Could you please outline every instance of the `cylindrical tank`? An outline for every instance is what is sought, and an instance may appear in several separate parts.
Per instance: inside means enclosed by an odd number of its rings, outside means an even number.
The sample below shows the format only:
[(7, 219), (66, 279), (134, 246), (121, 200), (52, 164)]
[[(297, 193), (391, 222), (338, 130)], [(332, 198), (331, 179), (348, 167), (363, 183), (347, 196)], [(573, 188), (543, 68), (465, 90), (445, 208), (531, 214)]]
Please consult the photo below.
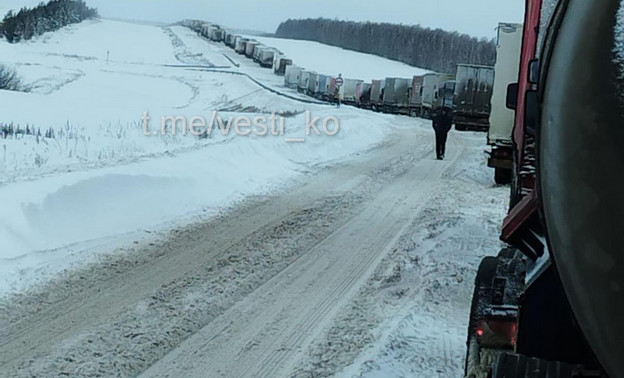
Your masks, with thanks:
[(568, 1), (564, 20), (559, 29), (544, 77), (538, 163), (540, 190), (550, 249), (564, 288), (580, 326), (598, 358), (611, 377), (624, 377), (624, 201), (621, 197), (624, 189), (624, 148), (624, 107), (622, 103), (622, 82), (624, 62), (619, 63), (614, 60), (624, 43), (621, 33), (623, 19), (615, 29), (620, 0), (606, 0), (602, 1)]

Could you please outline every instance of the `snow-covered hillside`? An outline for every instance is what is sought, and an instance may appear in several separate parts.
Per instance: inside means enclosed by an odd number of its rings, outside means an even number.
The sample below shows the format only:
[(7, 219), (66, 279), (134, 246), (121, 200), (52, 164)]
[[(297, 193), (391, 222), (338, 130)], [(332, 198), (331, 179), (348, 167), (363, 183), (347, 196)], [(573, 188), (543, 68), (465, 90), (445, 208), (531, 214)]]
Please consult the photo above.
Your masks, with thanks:
[(429, 72), (400, 62), (386, 59), (378, 56), (356, 52), (315, 42), (275, 38), (249, 36), (268, 46), (276, 47), (295, 62), (295, 64), (316, 72), (329, 75), (337, 75), (341, 73), (344, 77), (369, 81), (376, 79), (384, 79), (388, 77), (398, 77), (409, 78)]

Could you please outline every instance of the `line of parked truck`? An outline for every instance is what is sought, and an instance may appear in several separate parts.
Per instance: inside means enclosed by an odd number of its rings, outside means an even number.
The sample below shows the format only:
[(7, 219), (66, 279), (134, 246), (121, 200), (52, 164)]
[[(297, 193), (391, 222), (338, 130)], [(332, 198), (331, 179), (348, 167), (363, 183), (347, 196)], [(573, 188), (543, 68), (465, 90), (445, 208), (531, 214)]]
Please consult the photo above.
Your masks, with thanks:
[(278, 49), (265, 45), (258, 41), (232, 32), (217, 25), (197, 20), (184, 20), (182, 24), (214, 42), (222, 42), (238, 53), (252, 59), (263, 67), (272, 68), (275, 74), (284, 76), (284, 85), (319, 100), (334, 102), (340, 101), (345, 104), (384, 113), (408, 115), (414, 117), (431, 118), (438, 108), (447, 107), (452, 109), (457, 130), (487, 130), (489, 126), (492, 92), (494, 84), (494, 67), (463, 64), (458, 65), (456, 75), (433, 72), (408, 78), (391, 77), (370, 82), (318, 73), (296, 65)]
[(245, 37), (225, 29), (218, 25), (198, 20), (183, 20), (182, 25), (189, 28), (204, 37), (214, 42), (222, 42), (231, 48), (237, 53), (253, 60), (261, 66), (267, 68), (273, 68), (275, 73), (282, 76), (286, 74), (286, 68), (293, 64), (292, 60), (286, 57), (282, 52), (275, 48), (265, 45), (254, 39)]

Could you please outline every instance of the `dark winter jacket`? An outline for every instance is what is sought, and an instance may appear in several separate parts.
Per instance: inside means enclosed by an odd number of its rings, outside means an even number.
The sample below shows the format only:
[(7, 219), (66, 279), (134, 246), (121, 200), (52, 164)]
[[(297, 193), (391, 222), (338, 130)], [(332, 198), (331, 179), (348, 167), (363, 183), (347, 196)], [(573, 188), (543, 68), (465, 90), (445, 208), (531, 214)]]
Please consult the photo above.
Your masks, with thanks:
[(450, 110), (444, 109), (439, 111), (432, 117), (434, 130), (438, 133), (447, 133), (451, 130), (453, 121), (452, 117), (452, 113)]

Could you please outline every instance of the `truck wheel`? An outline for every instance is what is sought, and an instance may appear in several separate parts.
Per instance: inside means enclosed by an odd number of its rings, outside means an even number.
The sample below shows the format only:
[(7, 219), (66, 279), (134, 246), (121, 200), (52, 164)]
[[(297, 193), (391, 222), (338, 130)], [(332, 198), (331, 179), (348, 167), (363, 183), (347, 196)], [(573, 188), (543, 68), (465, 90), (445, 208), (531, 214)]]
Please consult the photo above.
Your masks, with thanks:
[(495, 278), (498, 266), (498, 259), (494, 257), (487, 257), (482, 260), (475, 279), (475, 285), (472, 300), (468, 330), (466, 359), (465, 364), (465, 377), (477, 377), (481, 374), (478, 374), (480, 364), (480, 348), (477, 343), (476, 336), (476, 332), (479, 319), (479, 315), (484, 306), (486, 306), (490, 300), (491, 289), (494, 278)]
[(495, 180), (496, 184), (501, 185), (508, 185), (511, 183), (512, 179), (512, 172), (510, 169), (500, 168), (495, 168)]
[(476, 331), (478, 319), (478, 314), (481, 306), (489, 301), (488, 295), (490, 292), (494, 278), (495, 278), (498, 266), (498, 259), (495, 257), (487, 257), (482, 260), (475, 279), (475, 285), (472, 300), (468, 333), (472, 336)]
[(419, 116), (419, 112), (415, 109), (410, 111), (410, 116), (414, 118), (417, 118)]
[(477, 378), (479, 374), (480, 366), (480, 349), (477, 341), (474, 336), (469, 336), (467, 343), (467, 352), (465, 366), (465, 370), (464, 377), (469, 378)]

